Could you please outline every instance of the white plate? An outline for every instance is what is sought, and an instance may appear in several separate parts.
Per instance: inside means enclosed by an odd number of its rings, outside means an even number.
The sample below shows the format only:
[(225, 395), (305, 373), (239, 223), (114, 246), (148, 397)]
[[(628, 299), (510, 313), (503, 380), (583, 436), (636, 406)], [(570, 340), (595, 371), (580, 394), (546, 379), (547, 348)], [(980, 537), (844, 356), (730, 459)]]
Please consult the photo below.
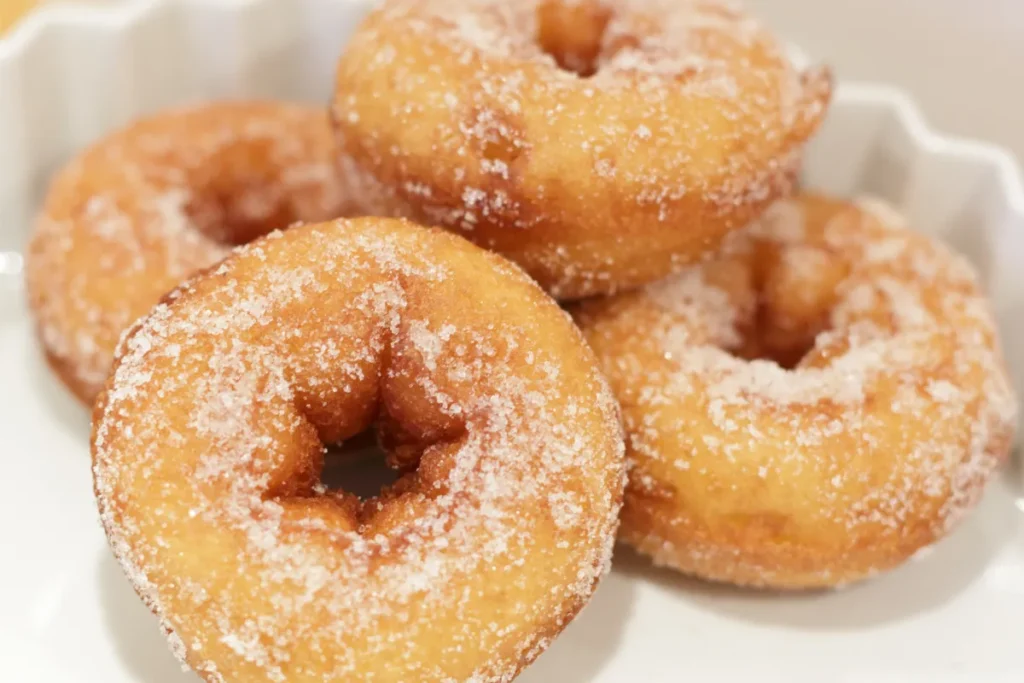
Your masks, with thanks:
[[(106, 548), (92, 499), (87, 441), (88, 416), (51, 377), (40, 357), (23, 303), (19, 254), (39, 192), (52, 166), (98, 134), (156, 106), (217, 95), (268, 95), (326, 101), (334, 58), (364, 3), (340, 0), (194, 0), (186, 2), (143, 0), (114, 12), (49, 11), (31, 21), (0, 49), (0, 251), (0, 317), (0, 433), (4, 438), (4, 488), (0, 502), (0, 679), (14, 683), (185, 683), (199, 679), (178, 669), (153, 618), (135, 597)], [(838, 592), (782, 596), (712, 587), (648, 568), (646, 562), (624, 552), (587, 610), (520, 680), (529, 683), (609, 683), (752, 680), (797, 683), (1021, 682), (1024, 678), (1021, 626), (1024, 621), (1024, 505), (1017, 472), (1008, 471), (955, 534), (905, 567), (866, 584)], [(873, 86), (843, 86), (826, 126), (811, 149), (805, 176), (808, 184), (844, 193), (867, 191), (884, 196), (910, 214), (916, 225), (946, 237), (978, 264), (995, 298), (1018, 390), (1024, 385), (1024, 195), (1012, 162), (1000, 150), (934, 136), (900, 93)]]

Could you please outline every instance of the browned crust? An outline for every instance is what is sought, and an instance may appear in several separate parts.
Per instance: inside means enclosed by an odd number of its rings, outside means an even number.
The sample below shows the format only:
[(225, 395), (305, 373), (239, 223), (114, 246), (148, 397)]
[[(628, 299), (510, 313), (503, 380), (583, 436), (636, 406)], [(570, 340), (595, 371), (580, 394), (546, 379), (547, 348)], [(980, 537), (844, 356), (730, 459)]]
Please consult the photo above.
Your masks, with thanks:
[[(789, 194), (803, 145), (822, 119), (831, 95), (831, 78), (824, 68), (797, 75), (772, 37), (761, 29), (730, 43), (750, 19), (725, 12), (718, 19), (734, 22), (719, 30), (734, 52), (728, 76), (737, 78), (739, 93), (703, 101), (686, 95), (687, 74), (667, 74), (657, 78), (601, 71), (590, 79), (559, 69), (534, 40), (507, 27), (495, 28), (495, 37), (515, 45), (509, 54), (491, 53), (457, 31), (443, 3), (426, 0), (388, 2), (366, 20), (339, 64), (333, 110), (342, 171), (369, 213), (401, 216), (454, 229), (476, 243), (515, 260), (554, 297), (567, 300), (631, 289), (673, 272), (714, 248), (727, 233), (748, 223), (776, 199)], [(495, 13), (523, 14), (551, 11), (551, 2), (502, 3), (478, 2), (456, 11), (485, 25)], [(630, 30), (656, 35), (644, 1), (621, 4), (617, 19)], [(608, 21), (602, 12), (590, 12), (597, 3), (572, 4), (564, 23), (580, 25), (581, 40), (589, 36), (590, 19)], [(567, 46), (573, 55), (588, 53), (584, 45)], [(678, 13), (692, 12), (692, 5), (681, 3)]]

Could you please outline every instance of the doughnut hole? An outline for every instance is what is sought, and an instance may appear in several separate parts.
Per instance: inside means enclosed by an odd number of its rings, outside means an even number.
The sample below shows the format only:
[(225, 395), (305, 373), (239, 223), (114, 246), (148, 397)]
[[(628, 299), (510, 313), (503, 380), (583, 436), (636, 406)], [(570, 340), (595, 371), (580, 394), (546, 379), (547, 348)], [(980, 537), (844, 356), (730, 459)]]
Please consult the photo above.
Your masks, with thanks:
[[(104, 142), (84, 157), (90, 175), (80, 193), (85, 198), (95, 195), (112, 197), (130, 217), (142, 223), (168, 224), (167, 234), (182, 229), (194, 231), (223, 246), (235, 246), (247, 243), (275, 229), (282, 229), (298, 222), (313, 222), (335, 218), (344, 213), (340, 188), (329, 164), (333, 142), (326, 114), (312, 109), (257, 103), (226, 103), (179, 113), (163, 114), (140, 122)], [(125, 163), (131, 163), (131, 173), (125, 173)], [(301, 137), (293, 134), (296, 129), (305, 131)]]
[(396, 513), (389, 503), (405, 495), (415, 494), (422, 482), (427, 481), (433, 494), (443, 493), (444, 489), (440, 484), (449, 469), (445, 464), (445, 455), (453, 456), (456, 449), (446, 443), (427, 444), (409, 441), (409, 436), (395, 437), (402, 429), (392, 418), (382, 417), (379, 424), (348, 441), (327, 448), (317, 487), (313, 491), (313, 499), (323, 497), (337, 503), (345, 516), (351, 520), (353, 531), (368, 532), (367, 524), (374, 523), (374, 533), (380, 533), (390, 520), (392, 525), (405, 517)]
[[(453, 386), (436, 377), (424, 382), (426, 368), (416, 339), (432, 333), (423, 329), (410, 330), (410, 324), (405, 320), (395, 331), (363, 331), (367, 339), (379, 335), (373, 356), (362, 356), (360, 369), (355, 373), (360, 380), (343, 383), (340, 377), (326, 383), (340, 387), (338, 391), (318, 384), (315, 391), (302, 386), (311, 377), (300, 364), (296, 369), (294, 383), (303, 429), (312, 429), (318, 436), (316, 445), (305, 449), (304, 465), (282, 470), (292, 484), (290, 493), (314, 500), (313, 509), (320, 515), (340, 515), (344, 526), (369, 537), (388, 533), (425, 512), (430, 500), (447, 492), (442, 480), (455, 464), (466, 430), (459, 399), (467, 395), (465, 386)], [(354, 472), (335, 479), (336, 489), (323, 483), (323, 452), (330, 441), (352, 439), (365, 444), (367, 427), (375, 433), (378, 446), (376, 454), (362, 453), (377, 464), (372, 470), (378, 482), (352, 480), (356, 488), (349, 488), (349, 478)], [(315, 485), (302, 489), (311, 469), (314, 473)], [(296, 502), (293, 513), (301, 517), (307, 510)], [(395, 474), (389, 478), (379, 465), (382, 463)], [(353, 317), (359, 319), (366, 311), (357, 311)], [(330, 501), (338, 503), (332, 514)], [(360, 329), (357, 321), (350, 328)]]
[(597, 73), (606, 30), (613, 15), (612, 8), (602, 3), (586, 0), (582, 2), (568, 2), (564, 0), (545, 0), (537, 6), (537, 41), (542, 50), (553, 58), (561, 69), (577, 74), (581, 78), (589, 78)]
[(788, 370), (797, 367), (814, 347), (817, 337), (829, 328), (832, 310), (837, 300), (837, 289), (848, 273), (848, 268), (825, 249), (809, 245), (792, 245), (781, 248), (764, 244), (756, 261), (759, 265), (758, 280), (758, 302), (754, 327), (756, 355), (746, 358), (772, 360)]
[(276, 229), (282, 229), (299, 222), (312, 222), (334, 218), (341, 214), (341, 208), (333, 205), (326, 196), (322, 179), (313, 174), (304, 177), (293, 168), (272, 162), (276, 141), (256, 139), (245, 143), (220, 149), (202, 164), (188, 170), (191, 197), (184, 210), (198, 231), (222, 244), (232, 246), (246, 244)]
[[(320, 477), (321, 484), (329, 491), (346, 492), (357, 498), (361, 502), (379, 496), (390, 487), (396, 485), (403, 473), (396, 467), (392, 466), (388, 453), (379, 443), (376, 429), (370, 429), (348, 440), (325, 447), (324, 462)], [(413, 470), (418, 462), (418, 455), (412, 466)]]
[(845, 264), (831, 257), (826, 248), (806, 245), (776, 245), (760, 241), (748, 251), (720, 258), (701, 267), (703, 282), (725, 296), (735, 318), (727, 335), (696, 311), (687, 311), (689, 332), (702, 342), (715, 345), (737, 357), (747, 360), (769, 360), (786, 369), (795, 369), (812, 353), (821, 334), (829, 329), (833, 310), (838, 298), (838, 287), (849, 271)]

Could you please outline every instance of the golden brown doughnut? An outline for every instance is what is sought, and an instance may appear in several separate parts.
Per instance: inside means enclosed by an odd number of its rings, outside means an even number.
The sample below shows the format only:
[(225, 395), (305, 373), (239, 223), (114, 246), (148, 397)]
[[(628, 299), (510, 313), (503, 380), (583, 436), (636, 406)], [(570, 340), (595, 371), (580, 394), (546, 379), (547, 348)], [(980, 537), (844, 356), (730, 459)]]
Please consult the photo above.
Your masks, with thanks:
[[(172, 294), (123, 339), (110, 380), (96, 404), (93, 437), (95, 489), (110, 545), (144, 600), (162, 619), (177, 653), (207, 681), (377, 681), (511, 681), (574, 616), (608, 567), (625, 477), (622, 439), (615, 403), (595, 359), (565, 313), (517, 268), (453, 235), (391, 219), (358, 219), (298, 227), (255, 241)], [(347, 439), (374, 424), (403, 449), (403, 463), (412, 467), (393, 488), (367, 501), (319, 485), (324, 444)]]
[(159, 301), (160, 297), (198, 270), (220, 260), (232, 246), (295, 222), (324, 220), (341, 215), (346, 197), (333, 166), (333, 144), (325, 111), (295, 105), (249, 102), (216, 104), (155, 115), (111, 135), (70, 162), (53, 180), (27, 252), (26, 276), (31, 308), (50, 364), (81, 401), (91, 403), (107, 375), (117, 341), (122, 331)]
[(581, 305), (576, 318), (603, 365), (624, 413), (630, 473), (620, 537), (662, 565), (718, 581), (788, 588), (830, 586), (854, 581), (893, 567), (944, 535), (978, 499), (983, 487), (1011, 445), (1016, 403), (1004, 369), (991, 311), (967, 262), (933, 239), (911, 232), (878, 203), (853, 203), (806, 194), (776, 206), (750, 231), (730, 237), (719, 257), (634, 293)]
[(697, 259), (731, 230), (745, 225), (790, 188), (802, 148), (822, 117), (830, 95), (830, 77), (821, 69), (801, 74), (790, 65), (782, 46), (753, 19), (717, 0), (467, 0), (388, 0), (358, 29), (338, 67), (333, 117), (339, 140), (340, 168), (367, 214), (403, 216), (454, 229), (476, 243), (514, 260), (556, 298), (571, 299), (620, 291), (658, 279)]

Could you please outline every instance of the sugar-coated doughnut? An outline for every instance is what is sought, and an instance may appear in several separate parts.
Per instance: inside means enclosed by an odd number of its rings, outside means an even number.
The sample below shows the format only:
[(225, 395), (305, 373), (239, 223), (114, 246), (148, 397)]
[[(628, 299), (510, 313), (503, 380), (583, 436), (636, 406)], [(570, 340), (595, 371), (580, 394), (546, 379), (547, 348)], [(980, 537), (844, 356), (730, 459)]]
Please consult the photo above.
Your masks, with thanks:
[(295, 105), (249, 102), (217, 104), (157, 114), (110, 135), (70, 162), (53, 180), (27, 251), (26, 277), (30, 303), (48, 360), (67, 386), (84, 402), (91, 403), (106, 378), (118, 338), (127, 327), (191, 274), (220, 260), (232, 246), (296, 221), (321, 221), (341, 215), (346, 197), (334, 169), (333, 142), (325, 111)]
[[(108, 385), (95, 404), (93, 442), (95, 493), (112, 548), (144, 601), (160, 616), (178, 654), (206, 680), (306, 682), (509, 681), (540, 653), (585, 603), (608, 566), (626, 474), (617, 407), (592, 353), (566, 314), (516, 267), (456, 236), (392, 219), (367, 218), (301, 226), (257, 240), (170, 295), (124, 337)], [(376, 423), (386, 443), (401, 444), (405, 473), (391, 489), (366, 501), (318, 483), (325, 444), (347, 439)]]
[(992, 312), (968, 263), (935, 240), (908, 230), (892, 210), (876, 201), (853, 203), (809, 194), (777, 205), (749, 231), (731, 236), (718, 257), (637, 292), (583, 304), (575, 315), (600, 359), (623, 410), (630, 472), (620, 537), (659, 564), (718, 581), (788, 588), (830, 586), (858, 580), (895, 566), (945, 534), (978, 499), (987, 480), (1011, 447), (1016, 406), (997, 341)]
[(829, 100), (830, 78), (823, 69), (801, 73), (790, 64), (780, 43), (750, 17), (718, 0), (467, 0), (386, 0), (357, 31), (339, 64), (333, 117), (339, 140), (339, 165), (367, 214), (400, 215), (457, 230), (466, 237), (517, 262), (556, 298), (571, 299), (620, 291), (658, 279), (699, 258), (731, 229), (744, 226), (790, 188), (804, 142), (816, 128)]

